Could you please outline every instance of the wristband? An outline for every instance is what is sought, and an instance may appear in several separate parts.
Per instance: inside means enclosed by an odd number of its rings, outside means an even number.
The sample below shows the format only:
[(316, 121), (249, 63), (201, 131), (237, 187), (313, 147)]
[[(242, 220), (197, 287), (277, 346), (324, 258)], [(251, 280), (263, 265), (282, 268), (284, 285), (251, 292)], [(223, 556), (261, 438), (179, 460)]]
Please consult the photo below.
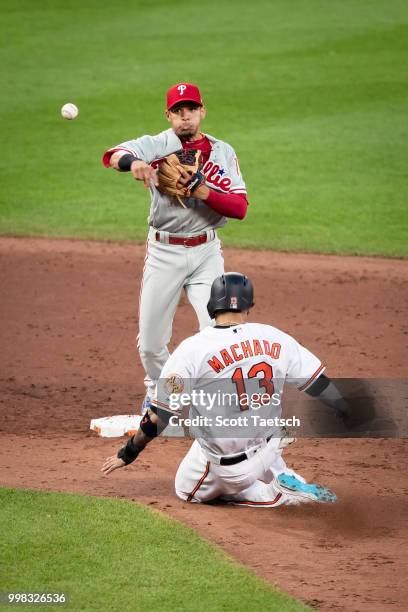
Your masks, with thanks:
[(140, 428), (144, 434), (150, 438), (152, 438), (157, 437), (158, 433), (157, 428), (157, 424), (153, 423), (150, 418), (150, 416), (148, 412), (146, 412), (142, 419), (140, 423)]
[(119, 161), (118, 162), (118, 167), (120, 171), (125, 172), (130, 171), (132, 163), (135, 161), (143, 161), (139, 159), (139, 158), (132, 154), (127, 153), (120, 157)]
[(192, 177), (187, 186), (190, 192), (191, 193), (205, 182), (205, 178), (204, 174), (200, 171), (197, 171)]
[(117, 457), (123, 460), (126, 465), (130, 464), (137, 458), (141, 451), (142, 450), (136, 448), (133, 443), (133, 435), (122, 448), (117, 452)]

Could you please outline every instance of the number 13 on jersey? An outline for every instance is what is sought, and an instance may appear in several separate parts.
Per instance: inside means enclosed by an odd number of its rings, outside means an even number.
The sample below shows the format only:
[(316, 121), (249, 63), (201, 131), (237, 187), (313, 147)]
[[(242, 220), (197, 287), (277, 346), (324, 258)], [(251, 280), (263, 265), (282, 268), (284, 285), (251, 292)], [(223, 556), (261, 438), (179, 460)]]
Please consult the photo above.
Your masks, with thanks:
[[(256, 364), (251, 367), (248, 372), (246, 378), (250, 379), (254, 378), (258, 378), (259, 384), (259, 389), (264, 388), (262, 395), (269, 396), (270, 399), (274, 393), (273, 374), (273, 370), (271, 365), (263, 361)], [(243, 372), (241, 367), (237, 367), (232, 376), (232, 380), (236, 386), (237, 394), (240, 399), (240, 411), (249, 410), (249, 397), (246, 390)], [(263, 376), (258, 376), (260, 374)]]

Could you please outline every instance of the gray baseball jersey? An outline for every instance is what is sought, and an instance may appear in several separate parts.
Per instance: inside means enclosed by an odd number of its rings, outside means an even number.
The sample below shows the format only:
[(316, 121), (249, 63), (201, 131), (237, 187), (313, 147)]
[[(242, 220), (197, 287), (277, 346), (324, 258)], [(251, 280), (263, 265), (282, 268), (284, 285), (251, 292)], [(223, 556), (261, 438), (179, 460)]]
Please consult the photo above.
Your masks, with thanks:
[[(159, 230), (171, 233), (191, 236), (205, 231), (222, 227), (227, 223), (227, 218), (219, 214), (209, 207), (204, 201), (192, 197), (185, 200), (186, 208), (181, 207), (177, 199), (158, 192), (152, 181), (150, 182), (151, 204), (148, 220), (149, 225)], [(207, 134), (206, 135), (212, 146), (210, 157), (203, 167), (203, 172), (206, 178), (206, 184), (209, 188), (225, 193), (246, 194), (246, 188), (234, 149), (228, 144)], [(105, 165), (109, 165), (109, 160), (112, 153), (121, 150), (131, 153), (154, 167), (158, 165), (161, 159), (181, 149), (183, 144), (171, 128), (153, 136), (146, 135), (122, 143), (108, 150), (105, 155), (104, 160)]]

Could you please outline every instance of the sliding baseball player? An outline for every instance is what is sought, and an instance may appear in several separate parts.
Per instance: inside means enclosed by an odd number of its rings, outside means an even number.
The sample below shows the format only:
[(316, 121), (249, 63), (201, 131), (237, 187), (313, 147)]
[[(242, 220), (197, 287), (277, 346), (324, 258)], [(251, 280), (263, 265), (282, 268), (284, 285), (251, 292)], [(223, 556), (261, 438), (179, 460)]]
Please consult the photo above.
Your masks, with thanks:
[[(154, 398), (141, 423), (139, 430), (116, 455), (107, 458), (102, 468), (102, 473), (107, 474), (134, 461), (143, 450), (167, 425), (182, 414), (184, 405), (190, 405), (190, 414), (199, 424), (198, 435), (178, 468), (175, 484), (176, 493), (182, 500), (190, 502), (209, 502), (217, 498), (237, 505), (271, 507), (310, 501), (323, 502), (335, 502), (336, 495), (323, 486), (307, 483), (304, 478), (289, 468), (282, 457), (282, 451), (293, 439), (282, 437), (280, 425), (281, 409), (279, 399), (282, 395), (285, 379), (313, 397), (317, 397), (332, 410), (346, 427), (352, 418), (358, 424), (358, 415), (350, 414), (351, 406), (341, 395), (334, 384), (324, 373), (325, 367), (318, 358), (289, 335), (270, 325), (245, 322), (247, 313), (253, 305), (253, 289), (250, 280), (241, 274), (229, 272), (214, 280), (207, 308), (210, 318), (215, 317), (215, 327), (210, 326), (182, 342), (173, 353), (163, 368)], [(273, 419), (264, 425), (257, 409), (261, 396)], [(228, 424), (242, 425), (235, 430), (236, 436), (228, 435)], [(222, 397), (236, 397), (236, 404), (221, 402)], [(219, 430), (216, 420), (222, 416), (222, 424), (228, 423)], [(208, 393), (200, 394), (205, 390), (212, 390), (212, 399)], [(214, 396), (218, 404), (214, 406)]]

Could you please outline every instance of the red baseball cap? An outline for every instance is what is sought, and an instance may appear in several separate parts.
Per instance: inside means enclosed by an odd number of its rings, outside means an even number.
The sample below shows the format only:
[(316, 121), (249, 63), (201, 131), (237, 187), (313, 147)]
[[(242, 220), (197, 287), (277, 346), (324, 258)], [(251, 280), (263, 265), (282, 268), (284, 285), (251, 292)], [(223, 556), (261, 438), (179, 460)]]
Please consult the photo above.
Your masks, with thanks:
[(171, 87), (167, 92), (167, 110), (171, 109), (176, 104), (184, 101), (193, 102), (201, 106), (203, 105), (203, 103), (200, 92), (197, 86), (193, 84), (189, 83), (180, 83)]

